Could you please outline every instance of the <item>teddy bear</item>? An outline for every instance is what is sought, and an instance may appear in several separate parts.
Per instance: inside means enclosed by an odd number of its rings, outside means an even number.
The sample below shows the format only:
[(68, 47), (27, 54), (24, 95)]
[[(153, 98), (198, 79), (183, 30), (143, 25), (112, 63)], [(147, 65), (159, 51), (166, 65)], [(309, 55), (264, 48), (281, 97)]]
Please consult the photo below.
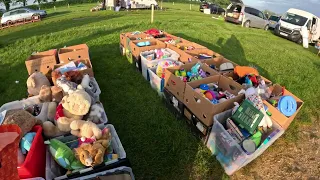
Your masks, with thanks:
[(39, 98), (41, 102), (51, 102), (52, 100), (52, 94), (51, 87), (47, 85), (43, 85), (43, 87), (42, 85), (39, 93)]
[(92, 144), (83, 144), (79, 147), (74, 149), (76, 158), (80, 160), (80, 162), (86, 166), (92, 166), (101, 164), (103, 161), (105, 152), (107, 148), (108, 144), (107, 140), (100, 140), (98, 141), (97, 141)]
[(33, 126), (38, 124), (41, 125), (42, 125), (42, 121), (37, 119), (25, 110), (20, 110), (20, 109), (18, 110), (8, 110), (6, 113), (3, 123), (4, 125), (9, 124), (14, 124), (18, 125), (21, 129), (22, 133), (22, 137), (27, 133), (32, 130)]
[(61, 88), (57, 86), (53, 86), (51, 87), (52, 97), (52, 101), (59, 103), (62, 99), (63, 97), (63, 92), (62, 88)]
[(47, 121), (43, 123), (43, 132), (44, 134), (47, 138), (51, 138), (65, 134), (65, 132), (61, 131), (60, 130), (57, 126), (55, 126), (51, 121)]
[(91, 121), (97, 124), (99, 123), (102, 116), (102, 112), (103, 114), (104, 112), (103, 106), (102, 108), (99, 104), (96, 104), (92, 105), (90, 110), (89, 117), (86, 119), (89, 121)]
[(75, 120), (70, 123), (71, 134), (72, 134), (78, 137), (92, 138), (99, 139), (102, 137), (102, 132), (100, 128), (97, 125), (90, 121), (79, 120)]
[(89, 111), (91, 104), (91, 98), (89, 94), (82, 89), (80, 85), (79, 89), (74, 92), (63, 97), (62, 101), (61, 101), (63, 108), (70, 112), (71, 114), (76, 115), (82, 115), (80, 116), (86, 115)]
[(80, 84), (82, 80), (83, 76), (81, 73), (82, 72), (76, 71), (71, 71), (63, 73), (63, 74), (59, 72), (60, 71), (52, 71), (51, 76), (52, 76), (52, 80), (54, 85), (57, 85), (56, 80), (62, 76), (63, 75), (67, 78), (65, 79), (72, 82), (75, 82), (76, 84)]
[(71, 81), (68, 81), (64, 75), (63, 75), (57, 79), (56, 82), (57, 86), (61, 88), (63, 90), (64, 94), (70, 94), (74, 92), (75, 91), (76, 91), (78, 84), (75, 83)]
[(56, 113), (57, 103), (55, 102), (50, 102), (48, 105), (47, 119), (52, 122), (54, 122), (54, 118)]
[(50, 86), (50, 83), (46, 76), (44, 75), (40, 72), (36, 72), (32, 74), (31, 74), (27, 80), (27, 86), (29, 95), (38, 95), (40, 92), (41, 87), (44, 85)]

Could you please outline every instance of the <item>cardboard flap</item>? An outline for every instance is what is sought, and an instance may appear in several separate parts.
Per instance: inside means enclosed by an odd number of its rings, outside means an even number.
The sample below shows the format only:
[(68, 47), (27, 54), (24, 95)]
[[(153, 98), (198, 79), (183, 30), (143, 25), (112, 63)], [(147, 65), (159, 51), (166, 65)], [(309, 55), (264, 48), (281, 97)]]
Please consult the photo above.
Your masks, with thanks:
[(219, 82), (219, 84), (218, 84), (220, 88), (221, 88), (225, 91), (226, 90), (231, 93), (235, 95), (238, 95), (238, 93), (242, 88), (242, 86), (236, 82), (224, 76), (221, 76)]
[(192, 88), (196, 88), (200, 86), (202, 84), (207, 84), (215, 82), (219, 84), (219, 82), (221, 75), (214, 75), (216, 76), (211, 76), (203, 79), (190, 82), (188, 82), (188, 85), (192, 87)]

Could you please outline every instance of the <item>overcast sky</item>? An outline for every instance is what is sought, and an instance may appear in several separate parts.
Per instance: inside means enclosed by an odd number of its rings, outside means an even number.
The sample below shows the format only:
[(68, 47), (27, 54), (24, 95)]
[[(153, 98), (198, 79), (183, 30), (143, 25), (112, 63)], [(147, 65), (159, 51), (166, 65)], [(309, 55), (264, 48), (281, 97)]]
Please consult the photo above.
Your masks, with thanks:
[(244, 3), (250, 6), (255, 7), (261, 10), (263, 10), (267, 9), (277, 13), (281, 14), (285, 12), (290, 8), (294, 8), (304, 10), (310, 12), (319, 17), (320, 17), (320, 0), (243, 0)]

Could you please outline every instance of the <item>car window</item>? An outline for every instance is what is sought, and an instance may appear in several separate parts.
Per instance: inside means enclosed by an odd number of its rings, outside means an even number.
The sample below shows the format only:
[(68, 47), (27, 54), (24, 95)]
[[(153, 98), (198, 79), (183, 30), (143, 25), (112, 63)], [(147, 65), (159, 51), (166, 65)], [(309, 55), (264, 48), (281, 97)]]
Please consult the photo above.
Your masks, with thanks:
[(311, 21), (310, 19), (307, 23), (306, 28), (307, 26), (308, 30), (311, 30)]
[(270, 16), (269, 20), (276, 21), (276, 22), (279, 21), (280, 17), (274, 16)]
[(254, 9), (249, 7), (245, 7), (245, 12), (252, 15), (258, 16), (258, 11)]
[(18, 10), (19, 15), (21, 13), (26, 13), (26, 10), (22, 9)]
[(260, 11), (259, 10), (258, 15), (259, 17), (263, 19), (265, 19), (264, 14)]
[(11, 15), (19, 14), (18, 13), (18, 11), (16, 9), (15, 11), (11, 11), (10, 14)]

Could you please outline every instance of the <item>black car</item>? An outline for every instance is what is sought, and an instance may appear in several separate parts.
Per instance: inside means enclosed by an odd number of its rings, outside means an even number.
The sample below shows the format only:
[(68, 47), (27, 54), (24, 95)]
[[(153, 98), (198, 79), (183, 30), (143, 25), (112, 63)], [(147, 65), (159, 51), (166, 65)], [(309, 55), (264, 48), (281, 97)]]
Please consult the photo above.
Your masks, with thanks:
[(219, 5), (215, 4), (210, 4), (209, 7), (211, 10), (211, 14), (218, 14), (225, 15), (225, 9), (221, 8)]
[(199, 11), (202, 12), (203, 12), (204, 9), (208, 9), (210, 4), (206, 2), (204, 2), (200, 4), (200, 6)]

